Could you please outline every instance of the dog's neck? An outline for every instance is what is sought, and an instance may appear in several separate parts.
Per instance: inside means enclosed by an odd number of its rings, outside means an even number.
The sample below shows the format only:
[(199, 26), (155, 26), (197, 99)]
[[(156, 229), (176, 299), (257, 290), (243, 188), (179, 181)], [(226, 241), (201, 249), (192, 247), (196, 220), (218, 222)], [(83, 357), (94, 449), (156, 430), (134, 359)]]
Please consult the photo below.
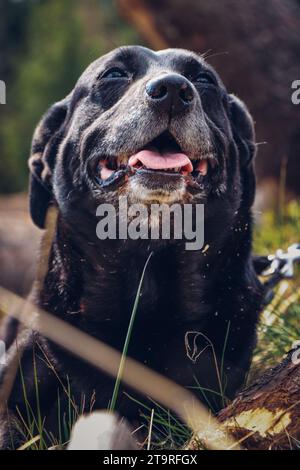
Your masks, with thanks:
[[(139, 300), (139, 316), (144, 320), (154, 322), (163, 314), (165, 320), (192, 322), (209, 313), (206, 300), (212, 285), (216, 286), (216, 280), (226, 274), (227, 265), (233, 252), (229, 239), (223, 240), (221, 245), (211, 245), (198, 252), (185, 251), (183, 244), (153, 245), (147, 241), (137, 241), (132, 245), (116, 240), (106, 240), (102, 241), (74, 231), (59, 217), (49, 259), (49, 267), (43, 287), (39, 294), (39, 303), (43, 308), (84, 329), (87, 323), (92, 331), (97, 331), (94, 324), (99, 324), (105, 331), (113, 326), (127, 326), (144, 267), (152, 249), (153, 253), (147, 267), (143, 281), (142, 294)], [(238, 259), (235, 259), (235, 271), (239, 274)], [(210, 299), (210, 309), (214, 308)], [(232, 276), (234, 281), (234, 273), (231, 269)]]

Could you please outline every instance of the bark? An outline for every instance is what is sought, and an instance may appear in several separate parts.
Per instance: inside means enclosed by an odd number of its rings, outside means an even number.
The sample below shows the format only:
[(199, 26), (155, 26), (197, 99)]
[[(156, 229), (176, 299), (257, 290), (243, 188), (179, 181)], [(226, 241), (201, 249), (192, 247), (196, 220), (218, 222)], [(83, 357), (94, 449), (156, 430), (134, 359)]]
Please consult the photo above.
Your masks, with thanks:
[(294, 80), (300, 80), (300, 62), (299, 58), (300, 42), (300, 2), (296, 0), (224, 0), (196, 1), (190, 0), (118, 0), (119, 9), (126, 18), (133, 23), (153, 49), (169, 47), (182, 47), (208, 54), (208, 61), (216, 67), (230, 92), (234, 92), (247, 103), (256, 121), (257, 141), (268, 143), (259, 147), (259, 156), (257, 160), (257, 170), (259, 178), (279, 178), (287, 158), (287, 185), (290, 190), (299, 193), (300, 167), (299, 163), (300, 143), (299, 120), (300, 105), (293, 105), (291, 99), (292, 92), (291, 85)]
[[(218, 418), (225, 428), (240, 444), (242, 448), (250, 450), (280, 450), (299, 449), (300, 445), (300, 349), (291, 351), (283, 361), (274, 368), (267, 371), (248, 388), (242, 391), (233, 402), (219, 413)], [(200, 435), (193, 438), (188, 447), (193, 450), (205, 444), (205, 436)]]

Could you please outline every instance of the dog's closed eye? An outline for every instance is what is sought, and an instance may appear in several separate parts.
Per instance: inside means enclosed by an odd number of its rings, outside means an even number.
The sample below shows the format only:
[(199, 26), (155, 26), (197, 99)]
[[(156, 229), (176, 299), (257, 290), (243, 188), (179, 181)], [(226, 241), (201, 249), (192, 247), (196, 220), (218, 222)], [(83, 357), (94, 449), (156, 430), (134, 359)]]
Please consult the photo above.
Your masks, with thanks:
[(104, 72), (100, 77), (102, 79), (116, 79), (129, 78), (129, 76), (127, 72), (119, 67), (112, 67)]

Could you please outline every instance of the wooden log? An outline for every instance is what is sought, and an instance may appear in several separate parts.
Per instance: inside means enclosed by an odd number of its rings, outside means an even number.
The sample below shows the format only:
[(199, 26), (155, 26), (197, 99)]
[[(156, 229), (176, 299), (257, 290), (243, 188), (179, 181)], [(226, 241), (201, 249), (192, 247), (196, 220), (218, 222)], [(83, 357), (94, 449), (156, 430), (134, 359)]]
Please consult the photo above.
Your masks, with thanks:
[[(240, 444), (242, 448), (250, 450), (280, 450), (300, 449), (300, 347), (290, 352), (282, 362), (274, 368), (269, 369), (250, 386), (239, 393), (235, 400), (218, 414), (218, 418), (224, 427)], [(205, 435), (194, 436), (188, 446), (189, 449), (205, 447)]]

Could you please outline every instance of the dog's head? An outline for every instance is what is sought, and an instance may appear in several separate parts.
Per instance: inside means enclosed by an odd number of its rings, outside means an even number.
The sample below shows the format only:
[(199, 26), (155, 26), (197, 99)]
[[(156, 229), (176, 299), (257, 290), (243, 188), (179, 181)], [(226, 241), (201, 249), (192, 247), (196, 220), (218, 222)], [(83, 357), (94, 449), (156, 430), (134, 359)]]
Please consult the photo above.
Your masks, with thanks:
[(169, 49), (157, 52), (138, 46), (129, 46), (116, 49), (91, 64), (81, 76), (72, 92), (63, 100), (53, 105), (39, 123), (34, 135), (30, 160), (31, 178), (31, 193), (30, 198), (32, 218), (39, 227), (43, 227), (48, 206), (51, 202), (56, 203), (65, 218), (84, 208), (95, 215), (95, 206), (104, 201), (113, 202), (118, 195), (126, 195), (130, 201), (147, 203), (156, 202), (170, 203), (192, 201), (206, 202), (220, 200), (234, 201), (233, 211), (246, 199), (251, 206), (254, 191), (252, 165), (252, 158), (255, 152), (253, 125), (250, 115), (242, 102), (228, 93), (214, 70), (199, 55), (185, 50)]

